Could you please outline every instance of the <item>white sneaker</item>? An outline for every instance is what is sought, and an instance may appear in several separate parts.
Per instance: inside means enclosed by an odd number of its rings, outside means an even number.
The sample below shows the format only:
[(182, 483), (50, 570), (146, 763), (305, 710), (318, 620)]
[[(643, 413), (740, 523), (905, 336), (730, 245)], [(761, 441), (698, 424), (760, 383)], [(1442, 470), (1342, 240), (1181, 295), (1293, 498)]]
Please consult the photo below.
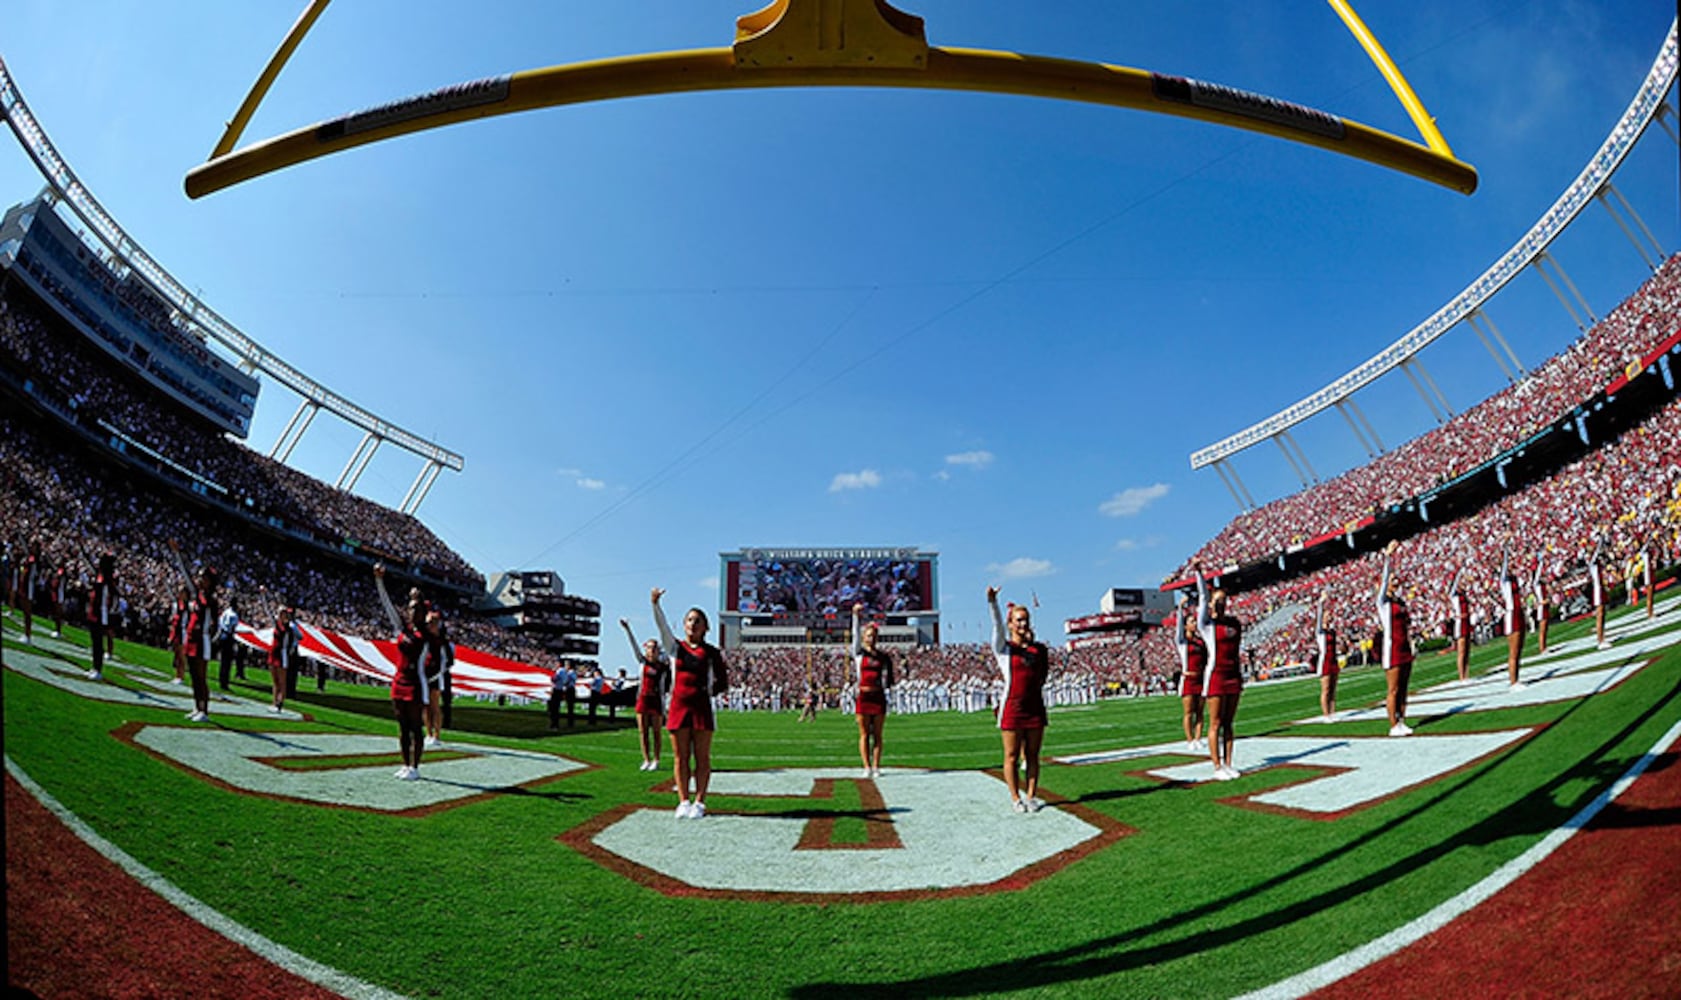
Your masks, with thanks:
[(428, 736), (425, 740), (423, 746), (430, 748), (436, 748), (442, 745), (441, 739), (435, 736)]
[(1223, 766), (1219, 766), (1215, 768), (1213, 773), (1215, 780), (1222, 781), (1229, 781), (1236, 777), (1236, 774), (1229, 769)]
[(1410, 736), (1414, 734), (1414, 730), (1403, 721), (1398, 724), (1401, 737)]
[(62, 638), (61, 632), (55, 630), (53, 634), (53, 638), (58, 639)]
[(1019, 799), (1012, 800), (1012, 808), (1015, 813), (1027, 813), (1029, 810), (1027, 803)]
[(1611, 648), (1611, 641), (1604, 641), (1597, 644), (1596, 649), (1602, 651)]
[(1028, 808), (1030, 812), (1037, 812), (1044, 808), (1045, 804), (1044, 801), (1036, 797), (1030, 797), (1027, 801)]
[(694, 819), (699, 819), (704, 817), (707, 812), (704, 802), (696, 801), (690, 804), (689, 818)]
[(101, 671), (91, 670), (84, 675), (87, 679), (95, 681), (103, 681), (104, 679)]
[(674, 816), (678, 819), (686, 819), (691, 818), (690, 805), (686, 800), (682, 800), (676, 808)]
[(1198, 749), (1197, 740), (1186, 740), (1186, 747), (1187, 751), (1195, 753)]
[(861, 779), (872, 779), (874, 775), (871, 768), (865, 767), (861, 773)]
[(1391, 737), (1400, 737), (1406, 735), (1402, 724), (1396, 723), (1390, 728), (1388, 735)]
[(196, 710), (187, 716), (189, 721), (198, 722), (203, 722), (208, 721), (208, 713)]
[(179, 686), (183, 685), (183, 681), (181, 677), (177, 677), (172, 679), (171, 684), (175, 686)]
[(410, 767), (406, 769), (404, 780), (414, 781), (420, 778), (419, 772), (417, 767)]
[(872, 769), (873, 772), (872, 777), (876, 778), (880, 778), (884, 772), (880, 767), (876, 767)]
[(410, 769), (407, 765), (404, 765), (395, 772), (394, 777), (405, 780)]
[(1514, 681), (1510, 686), (1510, 690), (1517, 691), (1528, 690), (1528, 684), (1520, 680), (1521, 681)]

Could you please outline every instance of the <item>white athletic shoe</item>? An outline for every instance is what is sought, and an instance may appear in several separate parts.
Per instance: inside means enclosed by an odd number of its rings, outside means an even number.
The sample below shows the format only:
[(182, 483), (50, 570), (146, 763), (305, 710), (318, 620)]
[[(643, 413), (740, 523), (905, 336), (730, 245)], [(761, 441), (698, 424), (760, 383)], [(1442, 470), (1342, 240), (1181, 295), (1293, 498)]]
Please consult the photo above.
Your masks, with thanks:
[(1189, 751), (1195, 753), (1198, 749), (1198, 741), (1194, 740), (1188, 740), (1186, 743), (1186, 749)]
[(680, 820), (691, 818), (692, 814), (690, 810), (690, 804), (685, 800), (681, 800), (675, 811), (675, 817)]
[(53, 638), (58, 639), (62, 638), (62, 635), (60, 631), (55, 630), (53, 634)]
[(394, 777), (401, 779), (405, 779), (409, 770), (409, 766), (405, 765), (397, 770), (394, 774)]
[(423, 746), (430, 748), (436, 748), (442, 746), (441, 739), (435, 736), (428, 736), (425, 740)]
[(883, 771), (880, 767), (876, 767), (872, 769), (874, 778), (878, 778), (882, 777)]
[(1015, 813), (1027, 813), (1029, 808), (1026, 802), (1019, 799), (1012, 800), (1012, 808)]
[(183, 682), (182, 678), (178, 677), (172, 679), (171, 684), (177, 686), (181, 686)]
[(873, 770), (867, 767), (862, 770), (861, 777), (863, 779), (870, 779), (874, 777)]
[(84, 675), (87, 679), (95, 681), (102, 681), (104, 680), (102, 672), (97, 670), (90, 670)]
[(696, 801), (690, 804), (689, 818), (694, 819), (704, 818), (707, 812), (704, 802)]
[(1605, 641), (1597, 643), (1596, 649), (1601, 651), (1609, 649), (1612, 645), (1610, 641)]
[(1410, 736), (1414, 734), (1413, 728), (1408, 725), (1403, 721), (1400, 725), (1403, 736)]
[(195, 710), (187, 716), (189, 721), (198, 722), (203, 722), (208, 721), (210, 715), (206, 712)]
[(1045, 804), (1044, 801), (1036, 797), (1030, 797), (1027, 801), (1028, 808), (1030, 812), (1037, 812), (1044, 808)]
[(1391, 728), (1388, 735), (1391, 737), (1405, 737), (1409, 732), (1402, 723), (1396, 723)]
[(418, 767), (408, 767), (404, 780), (414, 781), (420, 778)]

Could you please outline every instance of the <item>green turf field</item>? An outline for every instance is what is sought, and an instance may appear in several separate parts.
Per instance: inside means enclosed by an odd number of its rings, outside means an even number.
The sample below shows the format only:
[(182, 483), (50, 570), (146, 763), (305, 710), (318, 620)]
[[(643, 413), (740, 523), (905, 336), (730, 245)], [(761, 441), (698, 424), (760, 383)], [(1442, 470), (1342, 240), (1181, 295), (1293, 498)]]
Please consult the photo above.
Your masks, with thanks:
[[(124, 645), (106, 677), (146, 698), (133, 704), (98, 701), (37, 677), (87, 669), (80, 631), (26, 652), (8, 621), (4, 707), (6, 757), (103, 836), (210, 907), (304, 956), (413, 997), (697, 995), (824, 997), (843, 990), (941, 996), (1014, 993), (1103, 997), (1226, 996), (1260, 988), (1341, 954), (1433, 908), (1528, 848), (1604, 790), (1681, 718), (1681, 654), (1662, 649), (1681, 614), (1671, 606), (1644, 639), (1621, 612), (1614, 659), (1593, 668), (1570, 656), (1552, 657), (1525, 670), (1538, 697), (1656, 657), (1609, 688), (1534, 704), (1410, 713), (1418, 737), (1381, 742), (1387, 761), (1423, 754), (1424, 738), (1527, 729), (1504, 748), (1360, 806), (1321, 815), (1257, 804), (1255, 797), (1337, 773), (1308, 752), (1296, 766), (1266, 767), (1232, 782), (1158, 779), (1142, 772), (1196, 761), (1171, 755), (1079, 766), (1047, 763), (1043, 780), (1053, 808), (1027, 817), (1010, 813), (1002, 783), (976, 772), (999, 767), (999, 741), (989, 715), (946, 713), (888, 719), (885, 765), (930, 770), (962, 800), (894, 799), (919, 776), (890, 774), (879, 782), (891, 822), (869, 808), (860, 782), (834, 781), (832, 798), (720, 794), (731, 777), (720, 773), (706, 820), (681, 823), (670, 816), (669, 774), (640, 773), (636, 734), (625, 719), (550, 735), (541, 708), (458, 705), (449, 749), (421, 768), (438, 785), (491, 749), (589, 765), (506, 789), (457, 781), (462, 799), (400, 813), (253, 794), (176, 762), (146, 735), (259, 745), (297, 756), (263, 766), (300, 783), (363, 769), (394, 795), (429, 783), (395, 782), (396, 730), (383, 689), (335, 684), (293, 702), (310, 720), (213, 712), (211, 725), (188, 724), (164, 687), (165, 655)], [(657, 888), (581, 848), (620, 814), (646, 821), (643, 842), (706, 863), (741, 843), (708, 843), (760, 816), (829, 823), (825, 856), (867, 893), (910, 848), (867, 849), (887, 824), (909, 832), (928, 809), (950, 810), (946, 836), (915, 848), (933, 866), (960, 853), (959, 835), (1015, 851), (1083, 815), (1104, 837), (1048, 866), (977, 889), (870, 896)], [(804, 725), (792, 713), (722, 714), (714, 750), (719, 772), (858, 767), (854, 721), (831, 711)], [(1177, 699), (1153, 698), (1052, 711), (1046, 758), (1180, 742)], [(1385, 734), (1382, 720), (1295, 725), (1318, 712), (1315, 678), (1250, 688), (1238, 714), (1237, 764), (1254, 767), (1258, 737), (1311, 738), (1332, 750)], [(1382, 672), (1364, 668), (1343, 674), (1339, 707), (1368, 708), (1382, 699)], [(1416, 665), (1414, 693), (1452, 678), (1451, 658), (1432, 654)], [(1473, 676), (1504, 668), (1503, 642), (1475, 650)], [(778, 852), (722, 874), (749, 881), (783, 861)], [(235, 693), (266, 704), (269, 678), (259, 669)], [(1583, 624), (1552, 629), (1551, 642), (1582, 644)], [(372, 736), (385, 742), (342, 747), (326, 738)]]

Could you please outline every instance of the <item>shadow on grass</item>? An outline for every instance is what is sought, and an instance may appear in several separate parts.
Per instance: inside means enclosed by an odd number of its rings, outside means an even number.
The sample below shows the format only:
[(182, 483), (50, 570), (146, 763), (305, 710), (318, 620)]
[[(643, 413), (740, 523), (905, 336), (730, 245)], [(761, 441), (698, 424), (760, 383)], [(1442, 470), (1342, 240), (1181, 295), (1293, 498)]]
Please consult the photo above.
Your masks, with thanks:
[[(1520, 800), (1447, 839), (1417, 849), (1372, 872), (1261, 914), (1213, 927), (1197, 928), (1226, 908), (1284, 888), (1342, 854), (1362, 848), (1421, 815), (1459, 791), (1486, 780), (1521, 759), (1531, 740), (1483, 768), (1450, 782), (1394, 820), (1328, 852), (1308, 858), (1276, 876), (1155, 923), (1071, 946), (951, 972), (893, 981), (821, 982), (791, 988), (787, 995), (802, 1000), (857, 993), (887, 992), (927, 997), (963, 997), (1019, 990), (1040, 991), (1210, 952), (1311, 917), (1350, 898), (1383, 891), (1395, 881), (1460, 850), (1518, 838), (1540, 836), (1559, 827), (1582, 807), (1558, 804), (1561, 796), (1574, 800), (1582, 782), (1601, 790), (1628, 770), (1634, 758), (1608, 758), (1613, 749), (1681, 696), (1681, 690), (1671, 689), (1617, 732), (1582, 754), (1576, 764), (1523, 796)], [(1171, 941), (1139, 946), (1140, 940), (1183, 929), (1183, 935)], [(1584, 705), (1584, 698), (1560, 715), (1559, 723)]]

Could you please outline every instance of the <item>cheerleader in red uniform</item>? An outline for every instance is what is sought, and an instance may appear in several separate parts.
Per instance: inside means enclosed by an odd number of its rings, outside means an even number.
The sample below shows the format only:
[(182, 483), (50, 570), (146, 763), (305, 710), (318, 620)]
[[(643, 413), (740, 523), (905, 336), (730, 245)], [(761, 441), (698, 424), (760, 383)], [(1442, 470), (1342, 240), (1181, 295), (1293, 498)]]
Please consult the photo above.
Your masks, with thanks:
[(1331, 721), (1335, 713), (1336, 687), (1340, 669), (1337, 657), (1336, 633), (1334, 628), (1326, 625), (1325, 616), (1327, 593), (1322, 591), (1317, 608), (1315, 630), (1315, 674), (1321, 678), (1320, 704), (1325, 721)]
[(1386, 678), (1386, 706), (1391, 724), (1389, 735), (1395, 737), (1411, 736), (1413, 731), (1405, 722), (1413, 656), (1410, 638), (1410, 616), (1404, 599), (1400, 596), (1391, 572), (1392, 557), (1398, 546), (1398, 541), (1391, 541), (1385, 549), (1382, 567), (1382, 578), (1377, 592), (1376, 609), (1382, 636), (1381, 656)]
[(26, 555), (19, 561), (14, 597), (14, 603), (22, 615), (24, 643), (32, 645), (32, 626), (38, 588), (42, 582), (44, 569), (38, 540), (31, 540)]
[[(998, 713), (998, 724), (1002, 733), (1005, 779), (1014, 811), (1021, 813), (1038, 811), (1045, 804), (1037, 797), (1040, 769), (1040, 755), (1047, 718), (1043, 689), (1048, 673), (1048, 653), (1046, 647), (1034, 638), (1029, 611), (1025, 606), (1010, 604), (1007, 627), (997, 603), (998, 587), (987, 587), (986, 596), (994, 622), (993, 651), (1005, 685)], [(1017, 768), (1025, 762), (1026, 798), (1022, 797)]]
[(172, 663), (174, 671), (173, 684), (180, 685), (184, 683), (186, 662), (185, 657), (185, 628), (189, 612), (190, 592), (189, 587), (177, 585), (172, 612), (168, 628), (168, 644), (172, 654)]
[(424, 745), (424, 711), (432, 696), (427, 681), (427, 658), (433, 643), (441, 638), (441, 615), (428, 609), (423, 602), (410, 606), (407, 621), (391, 602), (384, 585), (384, 564), (375, 564), (374, 573), (379, 597), (395, 632), (399, 661), (394, 672), (390, 690), (394, 713), (398, 722), (402, 766), (394, 775), (401, 780), (418, 780)]
[(1535, 603), (1535, 615), (1538, 640), (1538, 654), (1545, 654), (1547, 647), (1547, 638), (1550, 610), (1544, 574), (1544, 558), (1539, 553), (1536, 558), (1535, 570), (1531, 585)]
[(1471, 624), (1469, 598), (1460, 585), (1464, 572), (1462, 568), (1456, 571), (1449, 588), (1450, 612), (1451, 616), (1450, 629), (1455, 653), (1458, 678), (1462, 682), (1468, 680), (1468, 662), (1471, 637)]
[(863, 765), (863, 778), (880, 777), (881, 747), (884, 720), (888, 710), (887, 692), (894, 684), (894, 670), (891, 654), (877, 647), (879, 627), (875, 622), (861, 624), (863, 605), (855, 602), (852, 609), (851, 652), (857, 678), (856, 718), (859, 730), (859, 750)]
[(1192, 615), (1188, 600), (1182, 600), (1179, 605), (1174, 633), (1175, 645), (1181, 668), (1180, 693), (1183, 711), (1182, 722), (1187, 748), (1193, 753), (1208, 749), (1203, 735), (1204, 709), (1202, 694), (1203, 677), (1207, 661), (1207, 648), (1197, 631), (1196, 619)]
[(1209, 663), (1204, 676), (1203, 691), (1210, 723), (1209, 749), (1216, 780), (1234, 780), (1242, 775), (1233, 765), (1234, 724), (1242, 689), (1240, 654), (1243, 624), (1227, 611), (1228, 596), (1222, 588), (1209, 595), (1200, 562), (1192, 565), (1197, 578), (1198, 598), (1197, 628), (1209, 652)]
[(207, 664), (212, 655), (219, 610), (217, 595), (219, 572), (211, 567), (202, 567), (196, 579), (188, 572), (180, 554), (178, 541), (170, 539), (169, 546), (175, 558), (177, 568), (193, 589), (188, 607), (181, 648), (190, 676), (195, 710), (187, 715), (188, 721), (207, 722), (210, 697)]
[(1510, 569), (1510, 551), (1505, 549), (1500, 570), (1499, 584), (1504, 607), (1504, 625), (1508, 639), (1508, 675), (1511, 688), (1520, 690), (1526, 687), (1518, 678), (1525, 631), (1525, 624), (1521, 585)]
[[(728, 689), (727, 667), (720, 651), (705, 640), (710, 623), (703, 609), (691, 607), (684, 616), (685, 637), (681, 642), (674, 637), (659, 602), (665, 591), (656, 587), (651, 592), (652, 609), (662, 648), (672, 664), (672, 687), (665, 727), (671, 735), (675, 761), (674, 775), (679, 801), (675, 814), (678, 819), (699, 819), (706, 815), (705, 800), (711, 777), (711, 749), (715, 727), (712, 699)], [(690, 796), (691, 776), (694, 792)]]
[(1592, 553), (1587, 559), (1587, 572), (1589, 591), (1589, 599), (1595, 615), (1596, 648), (1600, 650), (1608, 649), (1610, 644), (1605, 637), (1605, 627), (1607, 588), (1602, 561), (1605, 538), (1601, 535), (1596, 537), (1596, 544)]
[(106, 657), (109, 633), (114, 623), (117, 602), (118, 584), (113, 554), (106, 552), (101, 554), (93, 564), (95, 575), (88, 585), (87, 604), (85, 613), (90, 640), (92, 669), (87, 674), (88, 680), (103, 681), (102, 667)]
[[(283, 605), (276, 610), (269, 606), (270, 617), (274, 624), (271, 645), (266, 657), (267, 666), (271, 676), (272, 701), (270, 710), (275, 713), (282, 712), (288, 688), (288, 679), (292, 671), (297, 668), (298, 656), (298, 647), (301, 641), (301, 632), (295, 618), (295, 612), (291, 607)], [(267, 593), (265, 588), (259, 588), (264, 600), (267, 605)]]
[(1649, 620), (1654, 617), (1655, 571), (1654, 559), (1658, 548), (1650, 540), (1642, 544), (1640, 551), (1641, 570), (1644, 586), (1644, 599), (1646, 616)]
[(52, 604), (52, 612), (55, 628), (53, 634), (54, 638), (62, 638), (62, 632), (66, 599), (66, 591), (69, 573), (67, 560), (61, 558), (49, 578), (49, 598)]
[(664, 726), (665, 706), (670, 686), (670, 672), (661, 654), (659, 643), (652, 638), (638, 644), (628, 619), (621, 618), (619, 622), (624, 631), (641, 669), (635, 710), (643, 761), (639, 769), (645, 771), (657, 771), (660, 766), (661, 739), (658, 732)]

